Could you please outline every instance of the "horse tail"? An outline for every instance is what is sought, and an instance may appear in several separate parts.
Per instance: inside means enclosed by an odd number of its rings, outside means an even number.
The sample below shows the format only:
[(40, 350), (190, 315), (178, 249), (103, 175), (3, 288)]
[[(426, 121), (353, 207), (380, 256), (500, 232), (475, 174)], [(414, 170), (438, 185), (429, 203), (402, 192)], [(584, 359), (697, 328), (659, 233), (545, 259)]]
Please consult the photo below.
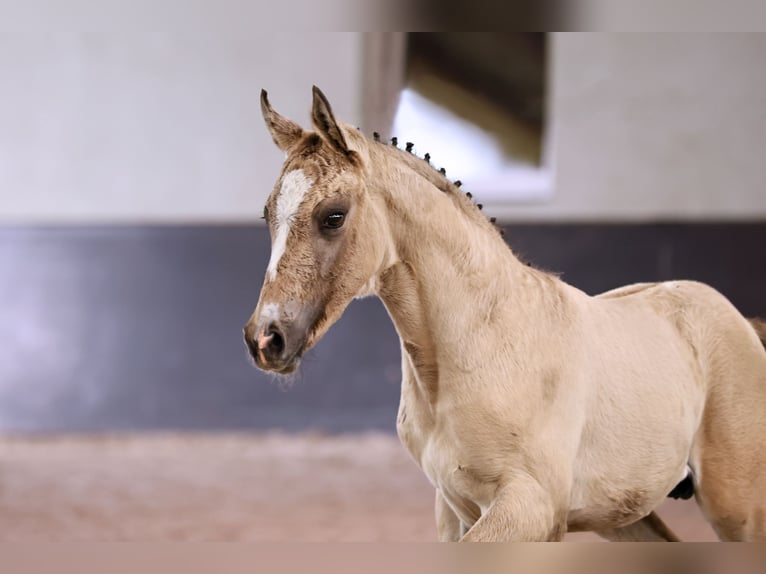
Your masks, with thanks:
[(766, 350), (766, 321), (756, 318), (752, 318), (754, 319), (750, 319), (750, 323), (754, 328), (762, 343)]

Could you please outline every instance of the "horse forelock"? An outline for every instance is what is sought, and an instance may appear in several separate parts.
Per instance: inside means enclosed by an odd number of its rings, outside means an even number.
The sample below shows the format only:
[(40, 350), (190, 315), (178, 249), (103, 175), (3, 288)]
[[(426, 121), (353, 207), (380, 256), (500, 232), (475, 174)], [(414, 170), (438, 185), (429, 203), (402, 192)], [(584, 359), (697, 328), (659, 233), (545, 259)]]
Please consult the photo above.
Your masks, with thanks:
[(331, 176), (359, 166), (360, 162), (358, 155), (354, 152), (342, 153), (335, 149), (314, 132), (308, 132), (286, 158), (282, 168), (282, 176), (296, 169), (303, 169), (307, 174), (311, 174), (317, 183), (321, 184)]

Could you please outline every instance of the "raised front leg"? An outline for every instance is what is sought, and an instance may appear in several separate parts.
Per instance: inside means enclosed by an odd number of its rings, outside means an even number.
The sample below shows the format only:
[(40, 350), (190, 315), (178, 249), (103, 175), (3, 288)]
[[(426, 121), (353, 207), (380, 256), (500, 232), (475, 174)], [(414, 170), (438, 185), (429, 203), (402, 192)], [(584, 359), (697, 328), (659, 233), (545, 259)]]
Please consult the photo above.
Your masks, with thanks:
[(566, 532), (566, 512), (558, 512), (551, 497), (536, 480), (527, 475), (520, 475), (500, 488), (495, 499), (489, 508), (460, 540), (466, 542), (542, 541), (560, 541)]
[(460, 519), (449, 506), (439, 490), (436, 490), (435, 510), (435, 514), (438, 537), (441, 542), (455, 542), (459, 541), (463, 533)]
[(608, 540), (625, 542), (630, 541), (652, 541), (656, 542), (661, 541), (676, 542), (680, 541), (676, 535), (668, 528), (654, 511), (647, 516), (629, 525), (617, 528), (607, 530), (597, 531), (597, 534)]

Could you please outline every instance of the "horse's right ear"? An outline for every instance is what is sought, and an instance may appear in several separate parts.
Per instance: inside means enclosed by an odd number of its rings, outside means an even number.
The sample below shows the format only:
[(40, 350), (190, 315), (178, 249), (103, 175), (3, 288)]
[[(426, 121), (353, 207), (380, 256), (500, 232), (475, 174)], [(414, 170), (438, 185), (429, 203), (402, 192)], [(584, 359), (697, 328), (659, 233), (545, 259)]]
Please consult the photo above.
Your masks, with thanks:
[(271, 107), (266, 90), (261, 90), (261, 96), (260, 98), (262, 114), (267, 127), (275, 143), (282, 151), (286, 152), (296, 144), (301, 138), (304, 132), (303, 128), (295, 122), (284, 117), (278, 113)]

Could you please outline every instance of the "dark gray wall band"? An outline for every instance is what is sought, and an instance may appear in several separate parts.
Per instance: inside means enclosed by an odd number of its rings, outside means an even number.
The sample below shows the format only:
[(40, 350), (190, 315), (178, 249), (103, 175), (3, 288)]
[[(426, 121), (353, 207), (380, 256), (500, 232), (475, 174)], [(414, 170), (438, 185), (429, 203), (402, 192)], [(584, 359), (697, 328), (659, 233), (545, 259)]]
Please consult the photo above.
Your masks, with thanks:
[[(289, 386), (259, 372), (250, 365), (240, 331), (256, 303), (269, 252), (269, 235), (264, 227), (229, 226), (0, 227), (0, 431), (108, 431), (174, 429), (194, 430), (273, 429), (337, 432), (381, 429), (393, 431), (399, 394), (399, 349), (396, 334), (380, 302), (372, 299), (354, 302), (341, 320), (305, 359), (300, 376)], [(719, 288), (745, 314), (766, 316), (766, 223), (756, 224), (581, 225), (577, 224), (514, 225), (506, 228), (506, 238), (518, 254), (588, 292), (595, 293), (630, 282), (681, 278), (698, 279)]]

